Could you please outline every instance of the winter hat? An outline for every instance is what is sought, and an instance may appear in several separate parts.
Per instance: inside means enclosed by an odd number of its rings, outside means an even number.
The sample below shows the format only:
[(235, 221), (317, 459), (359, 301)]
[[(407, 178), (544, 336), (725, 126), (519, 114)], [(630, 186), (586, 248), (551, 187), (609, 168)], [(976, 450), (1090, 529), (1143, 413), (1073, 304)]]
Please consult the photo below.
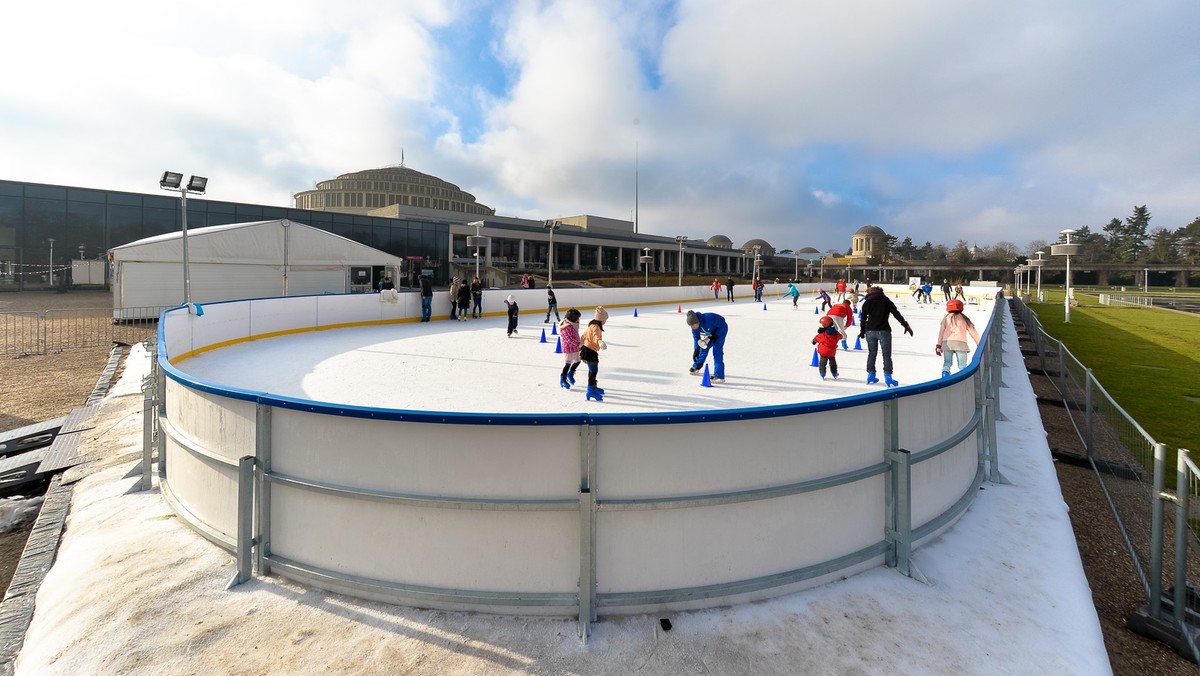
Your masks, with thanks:
[(505, 300), (505, 302), (510, 304), (515, 302), (515, 297), (511, 294), (510, 293)]
[(596, 306), (594, 313), (594, 318), (602, 323), (602, 324), (606, 322), (609, 316), (608, 312), (601, 306)]
[(699, 324), (699, 320), (695, 312), (691, 310), (689, 310), (686, 315), (687, 323), (690, 327), (694, 325)]

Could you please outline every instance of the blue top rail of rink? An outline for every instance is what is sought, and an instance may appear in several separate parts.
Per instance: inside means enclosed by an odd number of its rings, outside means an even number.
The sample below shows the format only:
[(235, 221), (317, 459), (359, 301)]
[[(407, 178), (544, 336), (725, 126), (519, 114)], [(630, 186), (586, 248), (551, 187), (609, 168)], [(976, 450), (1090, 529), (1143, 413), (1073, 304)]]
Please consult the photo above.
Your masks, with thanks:
[(740, 421), (791, 416), (856, 407), (938, 390), (974, 376), (979, 369), (1000, 304), (997, 302), (967, 367), (945, 378), (863, 394), (811, 402), (687, 412), (584, 413), (482, 413), (385, 408), (338, 404), (284, 396), (220, 384), (186, 374), (170, 363), (164, 336), (166, 322), (161, 320), (169, 313), (187, 311), (183, 305), (162, 312), (158, 326), (158, 359), (161, 370), (167, 377), (195, 390), (281, 408), (314, 413), (366, 419), (454, 425), (512, 425), (529, 426), (594, 425), (652, 425)]

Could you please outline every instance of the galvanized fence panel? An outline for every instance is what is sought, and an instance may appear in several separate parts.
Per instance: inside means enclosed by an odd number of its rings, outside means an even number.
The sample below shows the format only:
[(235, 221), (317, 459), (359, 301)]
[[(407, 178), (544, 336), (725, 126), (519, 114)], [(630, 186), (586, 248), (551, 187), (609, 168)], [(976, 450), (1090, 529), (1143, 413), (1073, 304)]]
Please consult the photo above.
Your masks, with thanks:
[(0, 312), (0, 356), (17, 356), (58, 352), (66, 350), (109, 346), (115, 343), (132, 344), (155, 339), (159, 314), (163, 307), (125, 308), (123, 320), (114, 320), (112, 308), (64, 309), (52, 309), (41, 312)]
[(40, 354), (42, 350), (42, 325), (40, 312), (0, 312), (0, 355), (15, 356), (21, 356), (29, 354)]
[[(1159, 476), (1160, 486), (1155, 485), (1156, 455), (1166, 455), (1161, 445), (1111, 397), (1092, 373), (1062, 343), (1045, 332), (1036, 315), (1019, 299), (1012, 300), (1015, 313), (1023, 322), (1027, 336), (1034, 346), (1039, 366), (1061, 396), (1061, 402), (1079, 438), (1081, 453), (1095, 474), (1114, 517), (1148, 604), (1129, 622), (1135, 629), (1171, 644), (1192, 661), (1200, 661), (1192, 636), (1200, 629), (1200, 616), (1193, 612), (1183, 614), (1174, 637), (1166, 636), (1158, 625), (1172, 625), (1172, 609), (1162, 610), (1161, 597), (1173, 597), (1180, 583), (1191, 607), (1198, 603), (1187, 580), (1200, 580), (1200, 542), (1194, 525), (1177, 524), (1175, 509), (1162, 509), (1164, 501), (1179, 502), (1178, 494), (1187, 495), (1197, 492), (1198, 482), (1180, 475)], [(1172, 465), (1175, 457), (1160, 458), (1157, 465)], [(1177, 483), (1175, 496), (1170, 494), (1165, 487)], [(1167, 535), (1178, 531), (1182, 534), (1179, 541)], [(1147, 622), (1159, 627), (1142, 630)], [(1189, 517), (1194, 524), (1198, 515)]]

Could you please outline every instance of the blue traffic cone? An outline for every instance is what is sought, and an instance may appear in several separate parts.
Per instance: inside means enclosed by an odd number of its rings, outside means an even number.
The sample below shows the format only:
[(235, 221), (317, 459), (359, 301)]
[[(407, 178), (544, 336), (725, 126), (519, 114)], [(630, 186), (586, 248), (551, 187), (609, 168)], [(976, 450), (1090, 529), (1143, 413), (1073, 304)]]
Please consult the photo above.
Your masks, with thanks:
[(819, 308), (815, 307), (814, 308), (814, 313), (815, 315), (819, 315)]
[(853, 349), (859, 351), (863, 349), (861, 345), (861, 337), (856, 337), (856, 341), (855, 345)]
[(555, 351), (556, 354), (562, 354), (561, 338), (560, 336), (557, 341)]
[(541, 332), (541, 337), (539, 342), (542, 343), (547, 343), (546, 334), (544, 328), (543, 328)]
[(813, 367), (819, 367), (819, 357), (818, 352), (816, 348), (814, 350), (811, 365)]
[(633, 313), (633, 317), (638, 317), (638, 312), (636, 308), (635, 309)]
[(552, 324), (551, 329), (551, 335), (558, 335), (557, 333), (556, 324)]
[(710, 374), (708, 365), (706, 363), (705, 368), (702, 376), (701, 385), (703, 387), (711, 388), (713, 386), (711, 382)]
[(763, 311), (766, 311), (767, 309), (767, 305), (764, 301), (763, 307)]

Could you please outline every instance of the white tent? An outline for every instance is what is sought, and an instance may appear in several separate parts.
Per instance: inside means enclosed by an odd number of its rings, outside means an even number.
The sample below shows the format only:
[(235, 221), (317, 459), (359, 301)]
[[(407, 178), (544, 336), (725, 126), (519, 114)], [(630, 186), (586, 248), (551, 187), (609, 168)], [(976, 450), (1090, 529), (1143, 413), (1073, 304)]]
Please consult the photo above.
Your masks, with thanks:
[[(188, 229), (187, 238), (191, 299), (195, 303), (251, 298), (365, 291), (371, 290), (370, 267), (385, 266), (394, 277), (403, 264), (400, 258), (323, 230), (285, 219), (243, 223)], [(126, 319), (145, 314), (133, 308), (162, 308), (180, 305), (184, 298), (183, 243), (182, 232), (174, 232), (143, 239), (110, 249), (114, 288), (114, 318)]]

